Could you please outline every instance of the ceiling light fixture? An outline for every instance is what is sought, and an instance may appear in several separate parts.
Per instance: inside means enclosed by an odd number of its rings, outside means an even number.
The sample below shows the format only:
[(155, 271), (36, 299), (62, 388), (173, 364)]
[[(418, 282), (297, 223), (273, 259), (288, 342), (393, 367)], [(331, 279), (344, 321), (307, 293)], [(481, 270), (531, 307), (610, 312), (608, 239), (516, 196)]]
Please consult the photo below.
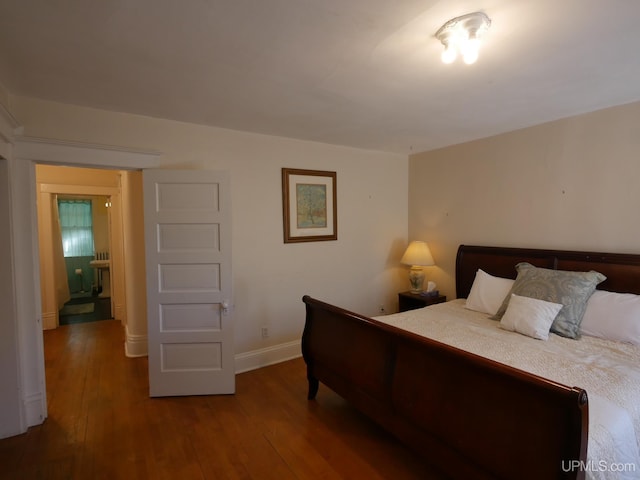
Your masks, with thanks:
[(442, 61), (447, 64), (454, 62), (459, 54), (463, 56), (463, 61), (467, 64), (471, 64), (475, 63), (478, 57), (481, 36), (486, 32), (491, 24), (490, 18), (484, 12), (474, 12), (454, 18), (446, 22), (435, 34), (436, 38), (443, 44), (444, 48), (441, 57)]

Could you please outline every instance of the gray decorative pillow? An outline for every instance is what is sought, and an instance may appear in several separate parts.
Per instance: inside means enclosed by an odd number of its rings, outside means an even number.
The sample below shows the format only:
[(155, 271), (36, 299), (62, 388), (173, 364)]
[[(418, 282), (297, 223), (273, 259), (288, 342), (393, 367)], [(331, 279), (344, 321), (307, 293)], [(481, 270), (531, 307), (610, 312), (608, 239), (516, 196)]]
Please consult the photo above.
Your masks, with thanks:
[(514, 284), (495, 315), (491, 318), (500, 320), (505, 312), (512, 294), (533, 298), (564, 305), (553, 322), (550, 331), (569, 338), (580, 338), (580, 325), (586, 308), (587, 302), (598, 284), (607, 279), (604, 275), (596, 271), (584, 272), (560, 271), (536, 267), (528, 263), (524, 262), (516, 265), (518, 274)]

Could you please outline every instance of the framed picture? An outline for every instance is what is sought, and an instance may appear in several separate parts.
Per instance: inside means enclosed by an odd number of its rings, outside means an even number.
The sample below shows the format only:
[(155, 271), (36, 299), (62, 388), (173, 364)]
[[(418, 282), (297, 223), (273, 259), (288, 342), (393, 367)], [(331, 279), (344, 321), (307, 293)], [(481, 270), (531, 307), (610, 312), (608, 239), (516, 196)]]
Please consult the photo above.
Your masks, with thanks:
[(282, 177), (284, 238), (284, 243), (337, 240), (337, 215), (336, 172), (282, 168)]

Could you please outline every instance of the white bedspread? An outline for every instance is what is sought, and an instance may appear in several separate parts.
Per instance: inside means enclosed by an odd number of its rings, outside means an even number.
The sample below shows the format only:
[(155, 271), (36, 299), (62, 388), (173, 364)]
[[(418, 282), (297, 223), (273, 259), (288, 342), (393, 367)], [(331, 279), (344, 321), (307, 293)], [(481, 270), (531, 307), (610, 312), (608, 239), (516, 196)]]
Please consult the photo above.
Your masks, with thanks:
[(589, 400), (589, 426), (588, 463), (584, 465), (589, 479), (640, 479), (640, 347), (584, 336), (578, 341), (551, 334), (548, 341), (536, 340), (514, 332), (508, 332), (498, 327), (499, 322), (489, 319), (488, 315), (465, 309), (463, 298), (421, 309), (379, 317), (375, 319), (432, 339), (439, 341), (566, 385), (586, 389)]

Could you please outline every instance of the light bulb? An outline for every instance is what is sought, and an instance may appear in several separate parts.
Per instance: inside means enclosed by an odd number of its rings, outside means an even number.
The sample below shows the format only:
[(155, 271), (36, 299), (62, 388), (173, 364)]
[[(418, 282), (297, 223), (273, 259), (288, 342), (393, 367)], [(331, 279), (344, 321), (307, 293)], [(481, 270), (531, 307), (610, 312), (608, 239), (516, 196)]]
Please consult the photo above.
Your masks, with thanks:
[(455, 46), (450, 43), (445, 45), (446, 46), (441, 55), (441, 59), (443, 63), (448, 64), (454, 62), (457, 56), (457, 52)]
[(468, 64), (472, 64), (476, 62), (478, 58), (479, 54), (479, 48), (480, 44), (478, 39), (475, 36), (468, 39), (464, 44), (462, 49), (463, 55), (463, 59), (464, 63)]

